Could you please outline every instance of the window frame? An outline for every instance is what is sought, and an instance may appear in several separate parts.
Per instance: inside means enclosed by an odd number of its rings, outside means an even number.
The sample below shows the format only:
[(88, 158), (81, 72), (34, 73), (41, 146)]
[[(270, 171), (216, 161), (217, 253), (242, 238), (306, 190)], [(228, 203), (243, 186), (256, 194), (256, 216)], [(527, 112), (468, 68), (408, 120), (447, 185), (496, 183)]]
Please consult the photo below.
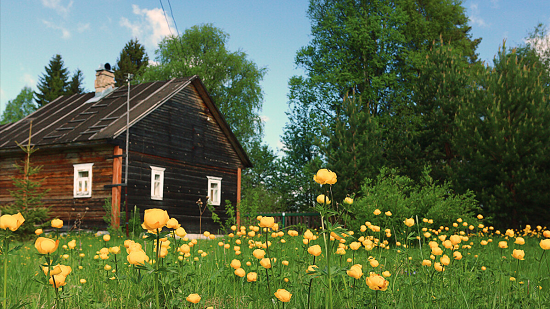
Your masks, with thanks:
[[(73, 164), (74, 171), (73, 186), (73, 198), (88, 198), (92, 197), (93, 173), (93, 168), (94, 163), (84, 163), (80, 164)], [(80, 182), (87, 179), (89, 185), (84, 187), (86, 193), (79, 193), (80, 191), (78, 190)], [(79, 177), (79, 172), (88, 172), (88, 177)], [(88, 187), (89, 191), (86, 190), (86, 187)]]
[[(155, 166), (150, 166), (151, 170), (151, 199), (154, 200), (163, 200), (164, 176), (164, 174), (165, 168), (163, 168)], [(155, 175), (159, 175), (159, 190), (158, 194), (155, 194)]]
[[(207, 177), (208, 181), (207, 190), (207, 195), (209, 198), (209, 202), (214, 206), (220, 206), (221, 204), (221, 195), (222, 177), (208, 176)], [(214, 198), (210, 196), (211, 188), (212, 184), (217, 184), (218, 186), (215, 199)]]

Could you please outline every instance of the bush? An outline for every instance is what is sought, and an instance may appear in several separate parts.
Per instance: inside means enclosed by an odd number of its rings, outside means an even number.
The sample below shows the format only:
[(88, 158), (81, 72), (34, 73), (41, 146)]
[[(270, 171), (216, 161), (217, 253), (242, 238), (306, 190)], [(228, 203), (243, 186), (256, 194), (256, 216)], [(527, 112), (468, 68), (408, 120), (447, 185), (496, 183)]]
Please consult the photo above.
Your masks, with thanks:
[[(343, 219), (348, 228), (356, 230), (367, 221), (375, 225), (391, 227), (393, 235), (407, 229), (403, 222), (406, 218), (417, 217), (420, 221), (424, 218), (433, 219), (431, 227), (436, 229), (440, 226), (451, 226), (457, 218), (461, 218), (466, 222), (474, 222), (474, 217), (479, 210), (478, 204), (471, 190), (463, 195), (455, 194), (448, 182), (441, 184), (436, 183), (429, 175), (431, 169), (425, 168), (418, 184), (408, 177), (399, 175), (396, 169), (382, 168), (376, 180), (367, 179), (361, 189), (360, 197), (355, 199), (354, 203), (347, 207), (348, 213)], [(381, 215), (373, 215), (376, 209), (381, 211)], [(389, 210), (393, 215), (387, 217), (384, 213)]]

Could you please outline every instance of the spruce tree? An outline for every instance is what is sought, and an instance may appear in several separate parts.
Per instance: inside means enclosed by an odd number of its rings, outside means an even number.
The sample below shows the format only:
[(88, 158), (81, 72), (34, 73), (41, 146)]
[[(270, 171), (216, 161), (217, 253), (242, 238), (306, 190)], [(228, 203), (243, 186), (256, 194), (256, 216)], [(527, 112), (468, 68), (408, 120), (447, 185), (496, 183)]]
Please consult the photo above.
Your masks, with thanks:
[(122, 50), (116, 64), (114, 68), (115, 80), (115, 86), (119, 87), (126, 84), (127, 80), (127, 74), (129, 73), (135, 75), (136, 77), (142, 74), (147, 66), (149, 59), (144, 46), (138, 42), (138, 38), (129, 41)]
[(83, 85), (83, 81), (84, 77), (82, 71), (79, 69), (77, 69), (71, 79), (68, 83), (65, 92), (66, 95), (79, 94), (86, 92), (86, 91)]
[(56, 54), (50, 61), (49, 65), (45, 67), (45, 73), (39, 77), (38, 86), (37, 84), (38, 92), (34, 93), (36, 102), (40, 108), (41, 107), (56, 99), (58, 97), (65, 94), (67, 86), (69, 82), (69, 76), (68, 69), (64, 67), (64, 63), (60, 54)]

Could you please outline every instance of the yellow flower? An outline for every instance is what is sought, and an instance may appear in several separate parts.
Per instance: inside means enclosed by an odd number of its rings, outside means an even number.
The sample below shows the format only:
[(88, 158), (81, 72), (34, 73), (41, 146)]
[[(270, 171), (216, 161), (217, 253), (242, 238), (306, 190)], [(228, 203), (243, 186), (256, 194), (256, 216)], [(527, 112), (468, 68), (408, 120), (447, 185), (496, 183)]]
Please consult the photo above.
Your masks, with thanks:
[(41, 229), (36, 229), (35, 232), (36, 235), (38, 236), (42, 234), (43, 232), (43, 230)]
[(379, 290), (384, 291), (386, 290), (389, 283), (389, 282), (379, 275), (371, 272), (369, 276), (366, 279), (366, 283), (369, 288), (373, 290)]
[[(66, 277), (62, 275), (57, 275), (50, 277), (49, 282), (49, 283), (56, 288), (61, 287), (66, 285)], [(55, 283), (54, 281), (55, 279)]]
[(241, 262), (239, 260), (235, 259), (233, 259), (230, 264), (231, 267), (235, 269), (237, 269), (241, 267)]
[(503, 249), (508, 248), (507, 243), (506, 241), (500, 241), (498, 245), (500, 247), (498, 248), (502, 248)]
[(523, 245), (525, 244), (525, 242), (524, 238), (520, 237), (517, 237), (514, 243), (516, 244)]
[(177, 229), (181, 226), (176, 218), (171, 218), (167, 221), (166, 226), (167, 228), (172, 229)]
[(375, 259), (374, 258), (370, 260), (369, 263), (371, 266), (371, 267), (375, 268), (379, 266), (379, 262)]
[(479, 214), (478, 214), (477, 218), (480, 220), (484, 219), (483, 218), (483, 215)]
[(543, 236), (547, 238), (550, 238), (550, 230), (547, 230), (543, 232)]
[(455, 260), (461, 260), (463, 256), (462, 255), (459, 251), (455, 251), (454, 253), (453, 251), (453, 256)]
[(313, 176), (313, 180), (318, 183), (322, 185), (327, 184), (335, 184), (337, 181), (337, 174), (327, 169), (321, 169), (319, 170), (318, 170), (317, 174)]
[(349, 205), (353, 204), (353, 199), (349, 197), (347, 197), (344, 199), (344, 203)]
[(110, 240), (110, 235), (109, 234), (105, 234), (104, 236), (103, 234), (103, 240), (106, 242)]
[(524, 260), (525, 254), (526, 253), (522, 250), (520, 250), (514, 249), (512, 255), (515, 258), (519, 260)]
[(412, 218), (407, 218), (409, 219), (405, 219), (404, 224), (409, 227), (412, 227), (415, 223), (414, 219)]
[(161, 229), (166, 225), (170, 218), (166, 210), (164, 210), (154, 208), (154, 209), (145, 209), (144, 220), (142, 226), (144, 229), (152, 231), (154, 230)]
[(380, 215), (381, 213), (382, 212), (378, 209), (375, 209), (373, 213), (375, 215)]
[(271, 263), (270, 259), (266, 258), (264, 258), (260, 260), (260, 263), (263, 267), (267, 269), (271, 268)]
[(351, 277), (358, 279), (363, 275), (362, 269), (362, 265), (360, 264), (356, 264), (352, 266), (351, 266), (350, 270), (347, 271), (347, 274)]
[(107, 263), (104, 267), (104, 270), (108, 271), (112, 269), (112, 267), (108, 264)]
[(444, 267), (440, 264), (442, 263), (436, 262), (435, 261), (434, 266), (435, 270), (439, 272), (440, 272), (444, 271)]
[(289, 261), (285, 260), (284, 259), (281, 263), (283, 264), (281, 265), (288, 266), (289, 265)]
[(249, 272), (247, 275), (247, 281), (249, 282), (253, 282), (257, 281), (257, 273), (255, 272)]
[(144, 265), (144, 263), (149, 261), (149, 258), (144, 251), (140, 250), (135, 250), (137, 251), (132, 251), (128, 254), (127, 259), (127, 260), (130, 264), (137, 265)]
[(447, 255), (443, 255), (440, 259), (441, 264), (442, 264), (446, 266), (450, 264), (450, 259)]
[(59, 219), (55, 219), (51, 220), (51, 226), (54, 228), (62, 228), (63, 226), (63, 221)]
[(313, 273), (317, 271), (318, 267), (317, 265), (310, 265), (306, 271), (306, 273), (311, 274), (309, 273)]
[(423, 266), (427, 266), (430, 267), (432, 263), (431, 260), (423, 260), (422, 264)]
[(84, 279), (80, 279), (80, 283), (83, 284), (85, 284), (87, 281)]
[(175, 234), (179, 237), (182, 238), (186, 236), (187, 234), (184, 228), (180, 226), (181, 227), (179, 227), (175, 230)]
[(42, 254), (50, 254), (56, 251), (58, 247), (59, 243), (59, 240), (55, 241), (51, 239), (42, 237), (38, 237), (36, 241), (35, 242), (35, 247), (41, 255)]
[(441, 255), (443, 254), (443, 250), (441, 248), (437, 247), (433, 247), (430, 249), (432, 249), (431, 251), (433, 255)]
[(514, 231), (511, 229), (507, 229), (506, 233), (505, 234), (505, 235), (510, 237), (514, 237)]
[(201, 299), (201, 297), (197, 294), (190, 294), (186, 299), (187, 301), (195, 304), (199, 302)]
[(70, 248), (71, 250), (75, 248), (76, 246), (76, 240), (73, 239), (74, 240), (72, 240), (69, 242), (68, 243), (69, 250)]
[(462, 237), (458, 235), (451, 235), (449, 239), (453, 246), (458, 244), (462, 241)]
[(289, 302), (291, 298), (292, 294), (287, 291), (288, 290), (283, 289), (279, 289), (273, 294), (282, 302)]
[(48, 273), (50, 276), (54, 276), (60, 274), (61, 274), (62, 270), (60, 266), (61, 265), (57, 265), (57, 266), (52, 267), (51, 271), (48, 266), (42, 267), (42, 268), (45, 275), (48, 276)]
[(392, 215), (391, 211), (386, 211), (385, 214), (387, 216), (392, 216)]
[(6, 230), (6, 229), (10, 229), (11, 231), (15, 231), (22, 225), (25, 220), (21, 213), (18, 213), (14, 215), (5, 214), (7, 215), (2, 215), (0, 218), (0, 228)]
[(315, 245), (308, 248), (308, 253), (314, 256), (318, 256), (321, 255), (322, 251), (321, 247), (319, 245)]
[(265, 255), (266, 254), (264, 250), (260, 249), (255, 249), (253, 252), (253, 256), (258, 259), (263, 259)]
[(274, 217), (269, 217), (265, 216), (267, 217), (262, 217), (260, 221), (260, 227), (265, 228), (271, 228), (273, 227), (275, 223), (274, 221)]
[(391, 276), (391, 273), (389, 271), (385, 271), (381, 274), (385, 277), (386, 277), (386, 278)]
[(234, 273), (236, 276), (241, 277), (241, 278), (245, 276), (246, 274), (245, 270), (242, 268), (239, 268), (235, 269)]
[(113, 247), (109, 248), (109, 252), (116, 255), (116, 254), (120, 253), (120, 247), (118, 246)]
[(324, 194), (320, 194), (322, 195), (317, 196), (316, 201), (320, 204), (330, 204), (331, 202)]
[(359, 242), (353, 242), (349, 244), (350, 249), (351, 249), (355, 251), (359, 249), (360, 247), (361, 249), (361, 243)]
[(337, 247), (336, 254), (341, 255), (345, 255), (346, 253), (345, 249), (341, 247), (339, 247), (338, 249)]
[(541, 248), (545, 250), (549, 250), (550, 248), (550, 239), (543, 239), (545, 240), (541, 240), (539, 245), (540, 245)]

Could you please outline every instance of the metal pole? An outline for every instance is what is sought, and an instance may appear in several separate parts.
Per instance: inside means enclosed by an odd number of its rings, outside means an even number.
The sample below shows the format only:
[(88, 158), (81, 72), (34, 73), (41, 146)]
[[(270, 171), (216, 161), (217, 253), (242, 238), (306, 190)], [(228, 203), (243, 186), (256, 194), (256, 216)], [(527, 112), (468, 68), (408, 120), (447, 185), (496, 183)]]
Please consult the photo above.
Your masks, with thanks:
[(126, 108), (127, 106), (126, 121), (126, 133), (125, 164), (125, 208), (126, 234), (129, 238), (129, 224), (128, 203), (128, 196), (127, 192), (128, 180), (128, 172), (129, 150), (129, 116), (130, 106), (129, 108), (130, 102), (130, 82), (133, 76), (132, 74), (128, 74), (128, 84), (127, 101)]

